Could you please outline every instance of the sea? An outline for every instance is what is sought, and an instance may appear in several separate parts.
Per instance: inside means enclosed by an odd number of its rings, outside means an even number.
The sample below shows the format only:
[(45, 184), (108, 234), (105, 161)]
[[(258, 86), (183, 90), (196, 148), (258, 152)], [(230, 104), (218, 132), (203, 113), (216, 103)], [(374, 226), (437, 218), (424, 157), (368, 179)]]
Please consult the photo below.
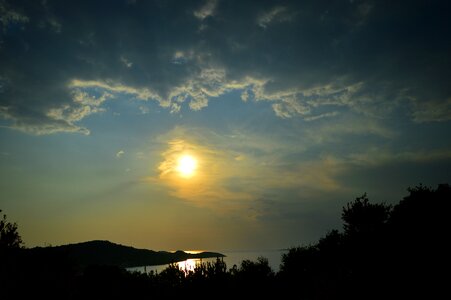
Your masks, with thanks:
[[(245, 260), (257, 261), (259, 257), (267, 258), (270, 266), (275, 273), (279, 271), (282, 259), (282, 255), (288, 251), (280, 248), (276, 250), (244, 250), (214, 251), (227, 255), (223, 259), (227, 266), (227, 269), (231, 269), (235, 265), (239, 268), (242, 261)], [(190, 259), (183, 261), (177, 263), (179, 268), (186, 271), (194, 270), (196, 265), (202, 262), (215, 262), (217, 258), (208, 258), (206, 259)], [(164, 265), (148, 266), (142, 266), (127, 268), (128, 271), (133, 272), (139, 272), (144, 273), (155, 272), (159, 273), (168, 267), (168, 263)], [(188, 253), (198, 253), (202, 251), (191, 250), (193, 251), (184, 251)]]

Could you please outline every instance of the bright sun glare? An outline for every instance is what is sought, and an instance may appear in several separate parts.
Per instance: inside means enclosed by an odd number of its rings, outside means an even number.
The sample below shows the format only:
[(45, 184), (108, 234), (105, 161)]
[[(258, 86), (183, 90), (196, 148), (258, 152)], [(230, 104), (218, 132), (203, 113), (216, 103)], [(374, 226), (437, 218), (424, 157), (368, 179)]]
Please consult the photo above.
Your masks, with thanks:
[(183, 155), (178, 159), (177, 170), (180, 174), (181, 176), (185, 177), (189, 177), (193, 176), (195, 171), (197, 167), (197, 160), (193, 157), (189, 155)]

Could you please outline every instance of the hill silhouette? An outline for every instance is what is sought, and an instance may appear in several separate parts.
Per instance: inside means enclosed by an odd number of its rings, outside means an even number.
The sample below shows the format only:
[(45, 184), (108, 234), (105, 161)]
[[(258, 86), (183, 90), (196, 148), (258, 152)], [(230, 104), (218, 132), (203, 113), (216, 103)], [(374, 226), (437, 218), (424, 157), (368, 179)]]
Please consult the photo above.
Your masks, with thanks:
[(209, 258), (224, 257), (224, 254), (212, 252), (204, 252), (193, 254), (179, 250), (175, 252), (161, 251), (156, 251), (145, 249), (138, 249), (133, 247), (113, 243), (109, 241), (96, 240), (86, 242), (50, 247), (37, 247), (26, 250), (37, 256), (58, 257), (66, 257), (70, 260), (81, 266), (96, 265), (103, 265), (116, 266), (126, 268), (140, 266), (161, 265), (173, 263), (189, 259)]

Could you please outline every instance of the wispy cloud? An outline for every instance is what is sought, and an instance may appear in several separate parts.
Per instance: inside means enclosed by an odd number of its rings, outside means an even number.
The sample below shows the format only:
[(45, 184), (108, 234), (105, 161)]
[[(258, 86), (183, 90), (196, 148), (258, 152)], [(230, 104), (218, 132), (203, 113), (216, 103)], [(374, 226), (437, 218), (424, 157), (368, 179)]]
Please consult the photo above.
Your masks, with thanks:
[(116, 154), (116, 158), (120, 158), (118, 159), (122, 158), (125, 153), (125, 151), (123, 150), (119, 150)]
[(381, 166), (394, 163), (426, 163), (451, 160), (451, 150), (447, 149), (416, 150), (414, 151), (393, 151), (393, 150), (375, 147), (371, 147), (364, 152), (358, 153), (351, 153), (347, 158), (348, 162), (357, 165), (374, 167), (372, 166)]
[(294, 12), (289, 10), (287, 7), (279, 6), (277, 6), (273, 8), (266, 12), (261, 14), (257, 19), (257, 24), (261, 27), (265, 29), (273, 23), (280, 22), (284, 22), (292, 20), (293, 16), (294, 16)]
[[(165, 147), (161, 153), (162, 160), (158, 167), (159, 174), (157, 178), (147, 178), (151, 183), (167, 187), (172, 195), (195, 205), (202, 206), (221, 211), (238, 211), (252, 207), (259, 206), (258, 202), (268, 191), (285, 190), (308, 191), (329, 191), (342, 189), (335, 178), (339, 173), (341, 165), (329, 157), (320, 157), (309, 160), (287, 161), (285, 157), (295, 150), (287, 144), (283, 144), (268, 137), (243, 134), (223, 135), (204, 129), (178, 127), (160, 138)], [(184, 154), (190, 154), (198, 160), (198, 168), (195, 175), (187, 179), (180, 176), (177, 171), (177, 159)]]
[(1, 0), (0, 5), (0, 22), (3, 26), (3, 31), (6, 31), (6, 28), (11, 24), (29, 23), (29, 18), (25, 15), (19, 12), (8, 5), (9, 4)]
[(144, 106), (139, 106), (139, 111), (140, 109), (141, 114), (148, 114), (150, 110), (148, 107)]
[(384, 124), (379, 120), (364, 118), (357, 115), (347, 114), (343, 115), (333, 114), (336, 118), (331, 122), (327, 122), (311, 128), (306, 129), (305, 133), (311, 143), (317, 144), (321, 144), (333, 142), (342, 142), (348, 139), (349, 136), (360, 137), (369, 136), (378, 137), (383, 139), (392, 140), (399, 136), (399, 132)]
[(123, 56), (122, 57), (121, 55), (120, 60), (124, 65), (125, 66), (128, 68), (130, 68), (134, 65), (133, 64), (130, 60)]
[(104, 93), (99, 97), (91, 96), (87, 93), (80, 90), (74, 90), (73, 95), (73, 105), (66, 105), (62, 107), (58, 108), (53, 108), (49, 109), (45, 116), (55, 120), (63, 120), (70, 124), (79, 121), (88, 116), (93, 114), (105, 111), (100, 106), (108, 99), (115, 98), (112, 94), (108, 93)]
[(21, 131), (29, 134), (38, 135), (46, 135), (50, 134), (63, 132), (76, 133), (80, 133), (85, 135), (89, 135), (90, 131), (86, 128), (74, 124), (63, 119), (53, 118), (48, 118), (48, 116), (39, 114), (40, 113), (29, 112), (30, 116), (25, 117), (22, 111), (19, 117), (14, 110), (9, 107), (0, 107), (0, 116), (7, 120), (11, 120), (13, 124), (4, 127), (13, 129)]
[(443, 122), (451, 120), (451, 97), (443, 101), (429, 101), (425, 102), (413, 101), (413, 110), (412, 112), (413, 120), (418, 123), (433, 122)]
[(120, 83), (114, 82), (110, 80), (106, 81), (96, 81), (92, 80), (88, 81), (84, 80), (74, 79), (69, 82), (68, 89), (90, 89), (94, 88), (101, 89), (107, 91), (111, 93), (115, 93), (128, 94), (138, 99), (143, 100), (153, 99), (160, 100), (157, 94), (149, 89), (145, 88), (135, 88), (131, 86), (124, 85)]
[(195, 17), (201, 20), (203, 20), (208, 17), (214, 15), (215, 10), (217, 5), (218, 0), (207, 0), (204, 5), (193, 13)]

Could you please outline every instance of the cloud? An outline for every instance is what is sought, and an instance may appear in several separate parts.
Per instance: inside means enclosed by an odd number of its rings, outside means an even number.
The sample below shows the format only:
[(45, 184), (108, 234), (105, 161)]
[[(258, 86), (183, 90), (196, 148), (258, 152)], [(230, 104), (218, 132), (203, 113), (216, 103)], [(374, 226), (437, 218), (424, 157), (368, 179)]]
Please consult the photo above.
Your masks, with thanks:
[(311, 128), (306, 129), (305, 134), (311, 144), (342, 143), (346, 137), (352, 136), (356, 138), (368, 136), (385, 140), (393, 140), (401, 135), (399, 132), (385, 125), (381, 121), (348, 114), (334, 114), (331, 116), (324, 116), (324, 118), (331, 117), (335, 117), (333, 123), (329, 122), (323, 123)]
[(313, 121), (318, 120), (324, 118), (333, 117), (338, 115), (340, 113), (337, 111), (334, 111), (330, 112), (313, 116), (304, 118), (305, 121)]
[(414, 121), (418, 123), (433, 122), (433, 121), (438, 122), (443, 122), (451, 120), (451, 97), (443, 101), (429, 101), (425, 102), (413, 101), (413, 107), (412, 116)]
[(205, 4), (199, 9), (194, 11), (194, 13), (193, 13), (195, 17), (201, 20), (203, 20), (208, 17), (213, 16), (217, 5), (218, 0), (207, 0)]
[[(177, 127), (159, 138), (161, 145), (161, 161), (157, 167), (158, 177), (150, 177), (146, 180), (152, 184), (166, 187), (172, 195), (189, 203), (219, 211), (233, 211), (237, 213), (241, 211), (248, 213), (248, 209), (260, 206), (259, 199), (270, 197), (275, 201), (282, 201), (284, 195), (283, 191), (290, 190), (294, 195), (299, 194), (307, 195), (322, 191), (336, 191), (342, 189), (335, 177), (339, 174), (341, 166), (338, 161), (326, 156), (320, 156), (312, 159), (294, 160), (287, 157), (301, 154), (304, 150), (299, 147), (292, 147), (291, 143), (275, 140), (270, 137), (236, 131), (232, 134), (221, 134), (206, 129)], [(198, 159), (198, 167), (195, 175), (187, 179), (179, 175), (177, 171), (177, 163), (179, 156), (188, 154)]]
[(12, 121), (12, 125), (4, 126), (5, 127), (18, 130), (27, 133), (35, 135), (44, 135), (63, 132), (80, 133), (85, 135), (89, 135), (90, 131), (86, 128), (78, 126), (74, 124), (63, 119), (54, 118), (40, 115), (33, 114), (33, 112), (25, 112), (30, 114), (29, 116), (24, 114), (24, 111), (20, 112), (20, 116), (14, 111), (7, 107), (0, 107), (0, 114), (4, 119)]
[[(233, 170), (229, 164), (232, 159), (226, 150), (203, 144), (203, 141), (199, 142), (195, 136), (188, 140), (177, 138), (178, 134), (174, 134), (183, 130), (179, 129), (175, 129), (174, 133), (170, 134), (174, 137), (167, 142), (167, 147), (161, 154), (162, 160), (158, 167), (159, 174), (157, 178), (148, 179), (155, 184), (166, 186), (170, 191), (172, 195), (198, 206), (209, 207), (218, 210), (224, 210), (237, 209), (245, 204), (252, 197), (247, 192), (239, 191), (235, 191), (224, 186), (224, 180), (230, 177)], [(187, 153), (197, 159), (198, 167), (194, 175), (188, 179), (183, 177), (178, 174), (177, 167), (177, 162), (181, 155), (186, 155)]]
[(116, 154), (116, 158), (122, 158), (122, 157), (125, 153), (125, 151), (123, 150), (119, 150)]
[[(379, 181), (387, 183), (387, 178), (393, 178), (393, 170), (399, 171), (403, 184), (415, 184), (408, 180), (419, 180), (425, 176), (422, 171), (451, 160), (451, 154), (448, 149), (431, 146), (418, 149), (412, 148), (405, 144), (406, 139), (400, 132), (393, 130), (382, 120), (375, 120), (354, 114), (346, 113), (331, 117), (325, 117), (307, 127), (302, 123), (288, 122), (287, 127), (267, 126), (269, 120), (259, 122), (260, 131), (238, 124), (217, 130), (194, 127), (177, 127), (161, 136), (151, 143), (155, 146), (153, 156), (160, 156), (160, 161), (154, 166), (156, 175), (146, 178), (146, 182), (154, 187), (158, 187), (187, 204), (207, 208), (219, 213), (226, 213), (259, 222), (265, 222), (268, 218), (282, 220), (294, 215), (298, 217), (312, 206), (325, 205), (339, 209), (338, 202), (355, 197), (355, 193), (374, 190), (373, 183), (364, 182), (376, 173)], [(176, 170), (177, 160), (180, 155), (186, 153), (195, 156), (199, 162), (198, 173), (188, 180), (179, 176)], [(408, 177), (409, 172), (422, 175)], [(357, 173), (359, 178), (353, 177)]]
[(122, 56), (121, 55), (120, 60), (127, 68), (131, 68), (133, 65), (133, 63), (131, 62), (126, 58)]
[(278, 6), (277, 6), (260, 15), (257, 20), (257, 24), (263, 28), (265, 29), (272, 23), (277, 22), (290, 21), (293, 17), (292, 12), (291, 15), (286, 7)]
[(87, 81), (76, 79), (72, 79), (68, 85), (68, 89), (97, 89), (104, 90), (108, 91), (112, 93), (116, 93), (127, 94), (137, 98), (137, 99), (144, 100), (153, 99), (160, 100), (157, 94), (151, 90), (146, 88), (140, 89), (135, 88), (130, 86), (123, 85), (119, 83), (116, 83), (110, 80), (104, 81)]
[(139, 106), (139, 111), (140, 109), (141, 114), (148, 114), (150, 110), (148, 107), (144, 106)]
[(241, 96), (242, 101), (246, 102), (249, 98), (250, 97), (249, 92), (248, 90), (244, 90), (241, 95), (240, 98)]
[(376, 147), (373, 147), (364, 152), (350, 154), (347, 159), (355, 165), (366, 166), (372, 166), (370, 167), (385, 165), (395, 163), (402, 163), (406, 162), (411, 163), (427, 163), (441, 161), (451, 161), (451, 151), (447, 149), (418, 150), (412, 151), (402, 151), (394, 152), (393, 150)]
[(29, 18), (28, 17), (13, 9), (5, 1), (1, 1), (0, 4), (0, 23), (2, 24), (3, 30), (4, 31), (6, 31), (8, 27), (14, 24), (21, 24), (29, 22)]
[(66, 105), (62, 107), (49, 109), (45, 116), (55, 120), (63, 120), (70, 124), (72, 124), (92, 114), (102, 112), (105, 110), (99, 107), (107, 100), (114, 97), (108, 93), (104, 93), (98, 98), (88, 95), (87, 93), (80, 90), (75, 90), (73, 93), (73, 103), (76, 105)]
[(75, 101), (74, 93), (84, 93), (84, 98), (99, 99), (108, 94), (102, 103), (121, 95), (140, 101), (154, 101), (172, 113), (178, 113), (184, 105), (193, 110), (202, 110), (214, 99), (237, 90), (244, 101), (264, 101), (272, 105), (275, 114), (282, 118), (299, 118), (313, 122), (327, 117), (333, 120), (339, 112), (348, 111), (372, 118), (381, 119), (401, 115), (419, 123), (449, 120), (451, 90), (446, 79), (451, 78), (449, 31), (451, 22), (446, 13), (450, 8), (448, 2), (410, 1), (408, 5), (368, 1), (236, 1), (186, 1), (181, 2), (142, 1), (131, 4), (119, 1), (109, 5), (108, 11), (97, 1), (47, 1), (24, 3), (6, 0), (0, 3), (0, 21), (3, 25), (0, 34), (0, 106), (2, 118), (9, 122), (8, 127), (36, 134), (63, 132), (89, 133), (89, 129), (83, 125), (83, 119), (106, 109), (103, 105), (85, 104)]

